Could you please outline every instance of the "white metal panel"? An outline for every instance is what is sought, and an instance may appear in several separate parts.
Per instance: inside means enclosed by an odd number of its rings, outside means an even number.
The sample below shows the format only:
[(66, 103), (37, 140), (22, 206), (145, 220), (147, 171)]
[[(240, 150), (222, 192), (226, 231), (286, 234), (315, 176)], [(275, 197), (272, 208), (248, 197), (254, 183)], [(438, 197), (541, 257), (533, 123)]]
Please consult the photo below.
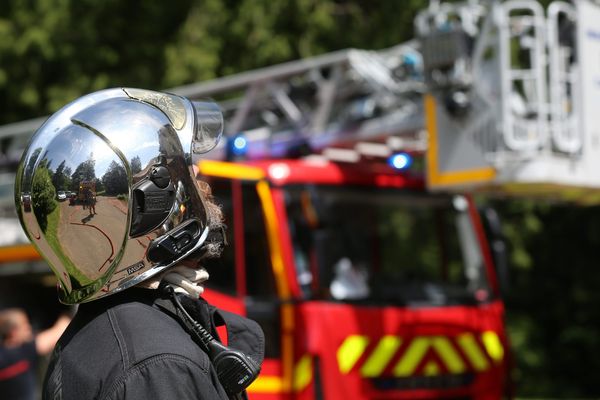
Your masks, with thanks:
[[(574, 24), (576, 20), (576, 9), (572, 4), (561, 1), (555, 1), (548, 7), (547, 36), (549, 59), (550, 123), (550, 129), (554, 145), (558, 151), (569, 153), (578, 153), (582, 146), (582, 135), (579, 126), (579, 113), (581, 113), (578, 95), (579, 85), (577, 69), (577, 55), (573, 43), (564, 42), (564, 36), (576, 35), (571, 30), (575, 29), (575, 25), (571, 26), (561, 26), (561, 22), (565, 24)], [(562, 32), (567, 28), (570, 32)]]
[[(580, 58), (580, 74), (582, 93), (582, 104), (581, 123), (584, 139), (586, 167), (590, 174), (600, 175), (600, 6), (586, 0), (582, 0), (577, 3), (578, 13), (578, 28), (577, 37), (578, 47), (577, 51)], [(595, 179), (600, 180), (600, 176)]]
[[(538, 150), (545, 142), (547, 135), (547, 124), (545, 44), (544, 36), (545, 24), (544, 12), (540, 4), (533, 0), (510, 0), (495, 7), (500, 39), (500, 47), (502, 106), (502, 132), (506, 146), (513, 151), (528, 153)], [(522, 50), (528, 53), (528, 65), (516, 66), (511, 46), (512, 40), (518, 40)]]

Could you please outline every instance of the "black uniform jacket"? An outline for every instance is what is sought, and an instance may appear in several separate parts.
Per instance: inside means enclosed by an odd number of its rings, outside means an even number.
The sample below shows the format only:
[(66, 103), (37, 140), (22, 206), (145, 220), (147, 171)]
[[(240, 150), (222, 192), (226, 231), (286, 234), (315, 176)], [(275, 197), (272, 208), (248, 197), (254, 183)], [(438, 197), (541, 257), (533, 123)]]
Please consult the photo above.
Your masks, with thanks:
[[(59, 341), (53, 353), (45, 379), (43, 393), (43, 400), (77, 400), (96, 399), (100, 400), (135, 399), (145, 400), (156, 399), (228, 399), (226, 394), (206, 353), (192, 339), (188, 333), (174, 316), (156, 304), (158, 291), (134, 288), (80, 306), (75, 317)], [(195, 319), (207, 326), (226, 322), (230, 346), (244, 352), (258, 363), (262, 362), (264, 343), (263, 331), (253, 321), (215, 309), (204, 302), (186, 298), (184, 306)]]

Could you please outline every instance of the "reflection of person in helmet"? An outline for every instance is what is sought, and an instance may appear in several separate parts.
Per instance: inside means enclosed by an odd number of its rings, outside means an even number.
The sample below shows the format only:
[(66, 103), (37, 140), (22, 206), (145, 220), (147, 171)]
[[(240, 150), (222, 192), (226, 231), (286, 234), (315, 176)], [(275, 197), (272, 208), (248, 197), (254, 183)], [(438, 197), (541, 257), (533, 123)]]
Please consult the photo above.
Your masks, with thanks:
[(92, 191), (90, 187), (86, 187), (84, 190), (85, 203), (86, 203), (90, 215), (95, 215), (96, 213), (96, 207), (95, 209), (96, 201), (96, 196), (94, 192)]
[[(44, 398), (78, 399), (93, 398), (129, 399), (174, 398), (216, 399), (237, 397), (257, 376), (262, 360), (264, 339), (258, 325), (241, 317), (216, 309), (199, 298), (209, 273), (200, 266), (205, 258), (219, 256), (225, 240), (220, 208), (213, 202), (208, 185), (195, 179), (194, 165), (200, 156), (215, 146), (222, 131), (222, 115), (214, 103), (193, 102), (178, 96), (137, 89), (110, 89), (81, 97), (56, 113), (36, 132), (24, 154), (17, 173), (15, 193), (32, 193), (32, 213), (25, 213), (23, 202), (16, 201), (20, 221), (32, 242), (48, 262), (59, 280), (59, 298), (65, 304), (81, 304), (78, 313), (57, 345), (49, 365), (44, 387)], [(95, 191), (102, 196), (100, 213), (91, 220), (83, 208), (59, 204), (53, 195), (57, 190), (51, 178), (56, 176), (77, 188), (84, 181), (95, 181)], [(229, 348), (219, 342), (215, 325), (227, 325)], [(89, 214), (95, 213), (95, 201), (89, 204)]]

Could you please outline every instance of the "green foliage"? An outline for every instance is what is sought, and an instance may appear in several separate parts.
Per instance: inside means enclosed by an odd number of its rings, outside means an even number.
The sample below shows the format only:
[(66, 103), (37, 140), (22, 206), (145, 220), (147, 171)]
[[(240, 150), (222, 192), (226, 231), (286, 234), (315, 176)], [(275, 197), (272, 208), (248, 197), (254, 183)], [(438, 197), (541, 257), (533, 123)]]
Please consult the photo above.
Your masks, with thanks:
[(67, 190), (71, 185), (71, 169), (68, 167), (65, 168), (65, 161), (62, 161), (59, 165), (56, 170), (52, 176), (52, 182), (55, 188), (59, 190)]
[(131, 163), (131, 170), (133, 175), (134, 175), (140, 172), (142, 168), (142, 166), (141, 161), (139, 156), (136, 156), (132, 158)]
[(45, 237), (49, 246), (53, 249), (55, 254), (65, 267), (68, 272), (71, 279), (71, 283), (74, 288), (79, 288), (91, 283), (93, 282), (81, 272), (75, 266), (68, 256), (64, 254), (62, 245), (60, 243), (58, 231), (61, 212), (60, 211), (60, 207), (56, 207), (47, 217), (47, 227)]
[(51, 173), (45, 165), (40, 165), (32, 179), (32, 208), (42, 231), (46, 233), (48, 215), (57, 207), (56, 196), (56, 192), (52, 182)]
[(531, 201), (505, 201), (494, 204), (504, 218), (505, 233), (511, 250), (511, 285), (507, 298), (507, 311), (509, 331), (516, 360), (516, 377), (519, 396), (528, 397), (581, 398), (598, 395), (596, 373), (600, 367), (600, 361), (596, 356), (600, 350), (600, 314), (596, 311), (600, 305), (600, 275), (595, 270), (595, 260), (600, 244), (600, 207), (578, 207), (567, 204), (547, 204)]
[(122, 85), (159, 88), (167, 67), (164, 49), (174, 38), (180, 26), (186, 19), (192, 3), (190, 0), (172, 0), (167, 3), (160, 2), (108, 0), (100, 2), (92, 0), (5, 0), (0, 10), (0, 92), (0, 123), (4, 123), (47, 114), (82, 94), (107, 87)]
[(128, 189), (129, 187), (127, 174), (125, 168), (120, 164), (115, 161), (112, 161), (108, 168), (106, 172), (101, 179), (107, 195), (114, 195), (128, 193)]
[(49, 114), (80, 95), (107, 87), (124, 86), (160, 89), (196, 82), (251, 69), (349, 47), (366, 48), (380, 48), (394, 45), (412, 36), (412, 19), (418, 9), (428, 3), (424, 0), (204, 0), (173, 0), (168, 2), (69, 0), (4, 0), (0, 13), (0, 124)]

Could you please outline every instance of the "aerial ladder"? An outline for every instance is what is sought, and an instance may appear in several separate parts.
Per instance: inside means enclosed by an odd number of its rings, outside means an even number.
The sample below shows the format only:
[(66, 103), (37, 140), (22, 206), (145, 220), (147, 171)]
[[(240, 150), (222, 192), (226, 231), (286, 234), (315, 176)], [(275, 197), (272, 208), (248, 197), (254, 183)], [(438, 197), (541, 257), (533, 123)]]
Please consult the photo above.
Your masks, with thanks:
[[(420, 77), (421, 60), (417, 41), (410, 41), (388, 49), (376, 51), (348, 49), (242, 73), (209, 81), (173, 88), (166, 91), (193, 99), (211, 98), (219, 103), (225, 116), (224, 140), (208, 156), (217, 159), (228, 159), (227, 145), (241, 136), (250, 145), (245, 158), (254, 159), (283, 157), (295, 148), (304, 150), (298, 155), (322, 153), (333, 159), (356, 160), (359, 154), (374, 155), (385, 155), (397, 150), (408, 148), (424, 149), (426, 136), (423, 131), (421, 95), (425, 88)], [(10, 145), (0, 161), (0, 168), (10, 173), (15, 167), (29, 137), (43, 123), (45, 117), (0, 126), (0, 139), (9, 140)], [(336, 146), (340, 148), (332, 151), (327, 150)]]
[(258, 159), (313, 155), (317, 154), (339, 161), (358, 161), (361, 155), (385, 156), (406, 147), (424, 149), (425, 137), (423, 130), (421, 93), (424, 89), (419, 70), (421, 61), (417, 42), (412, 41), (381, 51), (344, 50), (316, 57), (265, 68), (205, 83), (176, 88), (175, 93), (194, 98), (209, 96), (219, 102), (225, 114), (225, 139), (209, 157), (220, 159), (230, 158), (227, 147), (238, 138), (243, 138), (249, 145), (245, 158)]

